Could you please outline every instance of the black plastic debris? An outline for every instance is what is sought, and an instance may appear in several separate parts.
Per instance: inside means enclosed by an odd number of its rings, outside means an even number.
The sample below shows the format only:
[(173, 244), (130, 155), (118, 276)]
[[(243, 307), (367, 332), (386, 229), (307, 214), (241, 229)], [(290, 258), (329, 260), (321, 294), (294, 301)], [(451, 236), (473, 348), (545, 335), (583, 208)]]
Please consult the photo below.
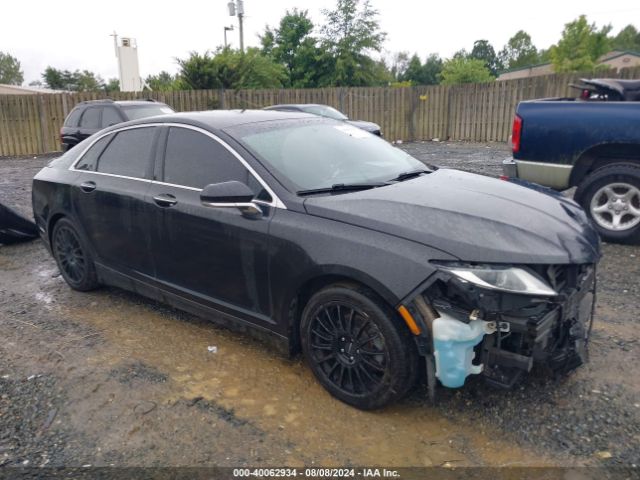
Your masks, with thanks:
[(38, 231), (34, 222), (26, 218), (7, 206), (0, 204), (0, 244), (12, 244), (32, 240), (38, 237)]

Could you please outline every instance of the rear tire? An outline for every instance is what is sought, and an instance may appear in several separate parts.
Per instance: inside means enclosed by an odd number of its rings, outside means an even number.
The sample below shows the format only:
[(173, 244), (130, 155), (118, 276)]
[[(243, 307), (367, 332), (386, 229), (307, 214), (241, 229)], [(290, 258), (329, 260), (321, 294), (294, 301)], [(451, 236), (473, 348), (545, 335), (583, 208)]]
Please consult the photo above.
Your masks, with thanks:
[(51, 237), (51, 245), (54, 257), (62, 275), (71, 288), (81, 291), (88, 291), (97, 288), (99, 284), (92, 255), (87, 243), (72, 222), (64, 218), (56, 222)]
[(348, 404), (363, 410), (380, 408), (401, 398), (415, 385), (418, 373), (418, 355), (416, 346), (408, 330), (399, 320), (397, 314), (370, 290), (357, 284), (341, 283), (324, 288), (311, 297), (302, 314), (301, 331), (301, 342), (305, 357), (318, 381), (335, 397)]
[(576, 191), (575, 199), (585, 210), (603, 240), (615, 243), (640, 244), (640, 165), (628, 163), (620, 163), (606, 166), (594, 171), (583, 180)]

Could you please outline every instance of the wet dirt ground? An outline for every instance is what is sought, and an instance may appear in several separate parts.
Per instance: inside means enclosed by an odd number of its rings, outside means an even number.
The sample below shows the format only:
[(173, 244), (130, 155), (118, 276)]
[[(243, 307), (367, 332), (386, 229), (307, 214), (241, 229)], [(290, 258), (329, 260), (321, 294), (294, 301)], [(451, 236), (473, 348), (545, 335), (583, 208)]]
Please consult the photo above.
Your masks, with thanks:
[[(0, 248), (0, 466), (23, 465), (216, 466), (313, 465), (335, 466), (614, 465), (640, 465), (640, 338), (637, 315), (640, 311), (640, 248), (606, 244), (598, 279), (600, 289), (589, 364), (563, 379), (550, 379), (542, 372), (535, 372), (512, 391), (495, 390), (473, 379), (461, 390), (438, 389), (439, 402), (430, 404), (423, 385), (397, 405), (375, 412), (360, 412), (333, 399), (319, 386), (301, 358), (285, 359), (262, 343), (133, 294), (109, 288), (81, 294), (68, 288), (40, 241)], [(508, 152), (505, 145), (424, 142), (401, 145), (424, 162), (495, 175)], [(47, 158), (0, 159), (0, 201), (30, 215), (30, 178), (47, 162)]]

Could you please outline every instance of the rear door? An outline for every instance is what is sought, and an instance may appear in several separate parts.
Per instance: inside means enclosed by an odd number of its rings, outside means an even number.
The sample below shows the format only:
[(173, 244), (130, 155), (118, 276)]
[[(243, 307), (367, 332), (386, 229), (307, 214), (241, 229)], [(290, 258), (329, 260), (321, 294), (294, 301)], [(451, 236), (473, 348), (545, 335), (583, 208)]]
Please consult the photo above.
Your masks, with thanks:
[[(157, 276), (164, 288), (215, 308), (235, 314), (239, 313), (258, 324), (271, 322), (267, 268), (268, 264), (269, 223), (276, 210), (269, 203), (271, 198), (258, 180), (232, 152), (216, 139), (201, 130), (171, 126), (168, 131), (163, 168), (148, 194), (155, 205), (153, 244)], [(201, 189), (207, 185), (231, 180), (241, 181), (253, 189), (264, 213), (258, 218), (247, 218), (236, 208), (215, 208), (203, 206), (200, 200)]]
[(75, 183), (74, 194), (74, 203), (79, 220), (94, 248), (100, 262), (117, 270), (133, 276), (151, 278), (154, 274), (152, 258), (149, 249), (149, 213), (145, 198), (151, 184), (152, 160), (156, 150), (156, 138), (161, 129), (154, 126), (141, 126), (126, 129), (101, 138), (81, 157), (74, 168), (81, 173)]

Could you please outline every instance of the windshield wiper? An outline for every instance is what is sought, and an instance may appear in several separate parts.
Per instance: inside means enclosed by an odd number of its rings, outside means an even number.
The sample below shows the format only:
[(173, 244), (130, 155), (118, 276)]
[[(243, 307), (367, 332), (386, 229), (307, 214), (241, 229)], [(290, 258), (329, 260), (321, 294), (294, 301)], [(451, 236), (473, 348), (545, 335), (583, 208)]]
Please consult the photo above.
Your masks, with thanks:
[(419, 176), (420, 175), (428, 173), (432, 173), (432, 171), (431, 170), (421, 169), (417, 169), (419, 170), (415, 170), (406, 172), (400, 174), (391, 181), (402, 181)]
[(297, 191), (296, 193), (302, 196), (316, 194), (337, 192), (346, 191), (356, 191), (363, 190), (385, 186), (390, 184), (387, 182), (377, 182), (373, 183), (357, 183), (347, 184), (341, 183), (332, 185), (331, 187), (327, 187)]

